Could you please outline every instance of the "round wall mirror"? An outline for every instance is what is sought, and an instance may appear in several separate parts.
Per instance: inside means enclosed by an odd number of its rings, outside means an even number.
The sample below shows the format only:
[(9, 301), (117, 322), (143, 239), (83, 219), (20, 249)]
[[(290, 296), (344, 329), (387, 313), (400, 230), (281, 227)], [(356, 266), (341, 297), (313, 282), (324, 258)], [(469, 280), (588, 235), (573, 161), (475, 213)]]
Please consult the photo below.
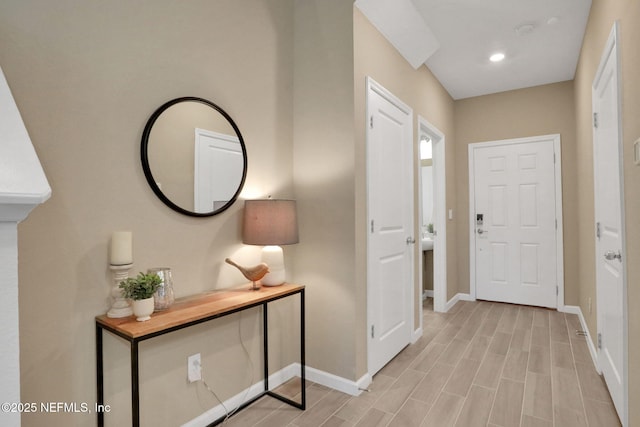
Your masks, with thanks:
[(247, 164), (246, 148), (240, 131), (229, 115), (217, 105), (205, 99), (194, 97), (182, 97), (167, 102), (157, 109), (148, 120), (142, 136), (141, 149), (142, 165), (146, 179), (154, 192), (167, 206), (183, 214), (193, 216), (211, 216), (223, 211), (232, 205), (240, 193), (245, 181)]

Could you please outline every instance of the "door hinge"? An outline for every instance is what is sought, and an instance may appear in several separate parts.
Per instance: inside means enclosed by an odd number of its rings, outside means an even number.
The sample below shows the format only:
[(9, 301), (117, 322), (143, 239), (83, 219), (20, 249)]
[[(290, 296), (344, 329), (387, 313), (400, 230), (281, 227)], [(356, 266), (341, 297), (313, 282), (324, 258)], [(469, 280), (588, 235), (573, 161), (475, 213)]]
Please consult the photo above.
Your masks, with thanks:
[(555, 165), (556, 162), (556, 155), (554, 151), (553, 156), (553, 161)]
[(596, 225), (596, 236), (599, 240), (601, 236), (601, 229), (600, 222), (597, 222)]
[(555, 220), (555, 228), (557, 231), (558, 227), (558, 222), (556, 218)]
[(371, 233), (374, 233), (374, 220), (371, 220), (370, 223), (370, 229)]
[(559, 288), (560, 287), (556, 286), (556, 296), (558, 296), (559, 292)]
[(373, 129), (373, 121), (374, 119), (372, 115), (370, 118), (370, 128)]
[(602, 334), (600, 333), (598, 333), (597, 338), (597, 348), (600, 349), (602, 348)]
[(594, 128), (598, 129), (598, 114), (599, 113), (595, 112), (593, 114), (593, 124)]
[(374, 338), (374, 325), (372, 325), (371, 328), (371, 338)]

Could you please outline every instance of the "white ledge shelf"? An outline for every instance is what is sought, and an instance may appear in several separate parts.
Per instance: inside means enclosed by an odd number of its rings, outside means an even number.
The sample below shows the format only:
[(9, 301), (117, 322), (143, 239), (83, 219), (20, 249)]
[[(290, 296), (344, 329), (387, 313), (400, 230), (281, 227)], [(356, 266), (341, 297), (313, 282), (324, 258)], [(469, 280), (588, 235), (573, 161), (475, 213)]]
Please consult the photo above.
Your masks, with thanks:
[(7, 82), (0, 67), (0, 222), (18, 222), (23, 220), (34, 207), (46, 201), (51, 196), (51, 189), (29, 136)]

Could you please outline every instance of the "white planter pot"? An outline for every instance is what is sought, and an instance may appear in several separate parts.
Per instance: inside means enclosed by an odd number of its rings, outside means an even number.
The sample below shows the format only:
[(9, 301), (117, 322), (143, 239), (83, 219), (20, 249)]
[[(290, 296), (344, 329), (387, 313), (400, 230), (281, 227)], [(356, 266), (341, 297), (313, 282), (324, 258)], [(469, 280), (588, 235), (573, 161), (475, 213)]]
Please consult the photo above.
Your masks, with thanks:
[(133, 307), (133, 313), (136, 317), (136, 321), (145, 321), (149, 320), (151, 315), (154, 311), (154, 299), (155, 298), (151, 297), (146, 299), (140, 300), (133, 300), (132, 309)]

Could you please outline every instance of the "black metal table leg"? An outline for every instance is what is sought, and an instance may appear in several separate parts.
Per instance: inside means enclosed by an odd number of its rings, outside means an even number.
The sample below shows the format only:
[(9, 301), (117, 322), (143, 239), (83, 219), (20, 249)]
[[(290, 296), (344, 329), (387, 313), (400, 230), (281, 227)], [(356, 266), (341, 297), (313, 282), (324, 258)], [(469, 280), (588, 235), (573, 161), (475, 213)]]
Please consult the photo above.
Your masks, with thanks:
[[(97, 397), (96, 402), (98, 408), (102, 408), (104, 403), (103, 360), (103, 336), (101, 327), (96, 321), (96, 379)], [(101, 410), (97, 410), (97, 423), (98, 427), (104, 427), (104, 412)]]
[(305, 372), (306, 371), (305, 364), (305, 294), (303, 288), (300, 293), (300, 305), (301, 303), (300, 312), (300, 326), (301, 330), (300, 334), (301, 346), (300, 350), (301, 366), (301, 408), (299, 409), (306, 410), (306, 395)]
[(139, 379), (138, 350), (138, 340), (131, 340), (131, 380), (132, 388), (131, 387), (132, 394), (131, 396), (132, 400), (132, 427), (139, 427), (140, 425)]
[[(304, 337), (305, 323), (304, 316), (305, 318), (304, 307), (304, 288), (299, 292), (301, 297), (301, 309), (300, 313), (301, 317), (300, 323), (301, 333), (301, 345), (300, 349), (301, 371), (301, 399), (300, 403), (265, 388), (265, 392), (266, 394), (292, 406), (304, 410), (306, 407), (305, 370), (305, 344)], [(267, 343), (266, 339), (267, 335), (267, 329), (266, 326), (264, 331), (265, 341), (265, 349), (267, 349)], [(267, 366), (268, 360), (268, 355), (267, 350), (265, 350), (265, 366)], [(265, 369), (265, 384), (267, 380), (268, 372)], [(266, 314), (264, 324), (267, 325), (266, 320)]]
[(265, 302), (263, 305), (263, 349), (264, 355), (263, 353), (264, 367), (264, 388), (265, 392), (269, 390), (268, 377), (269, 373), (268, 368), (268, 310), (267, 308), (269, 304)]

